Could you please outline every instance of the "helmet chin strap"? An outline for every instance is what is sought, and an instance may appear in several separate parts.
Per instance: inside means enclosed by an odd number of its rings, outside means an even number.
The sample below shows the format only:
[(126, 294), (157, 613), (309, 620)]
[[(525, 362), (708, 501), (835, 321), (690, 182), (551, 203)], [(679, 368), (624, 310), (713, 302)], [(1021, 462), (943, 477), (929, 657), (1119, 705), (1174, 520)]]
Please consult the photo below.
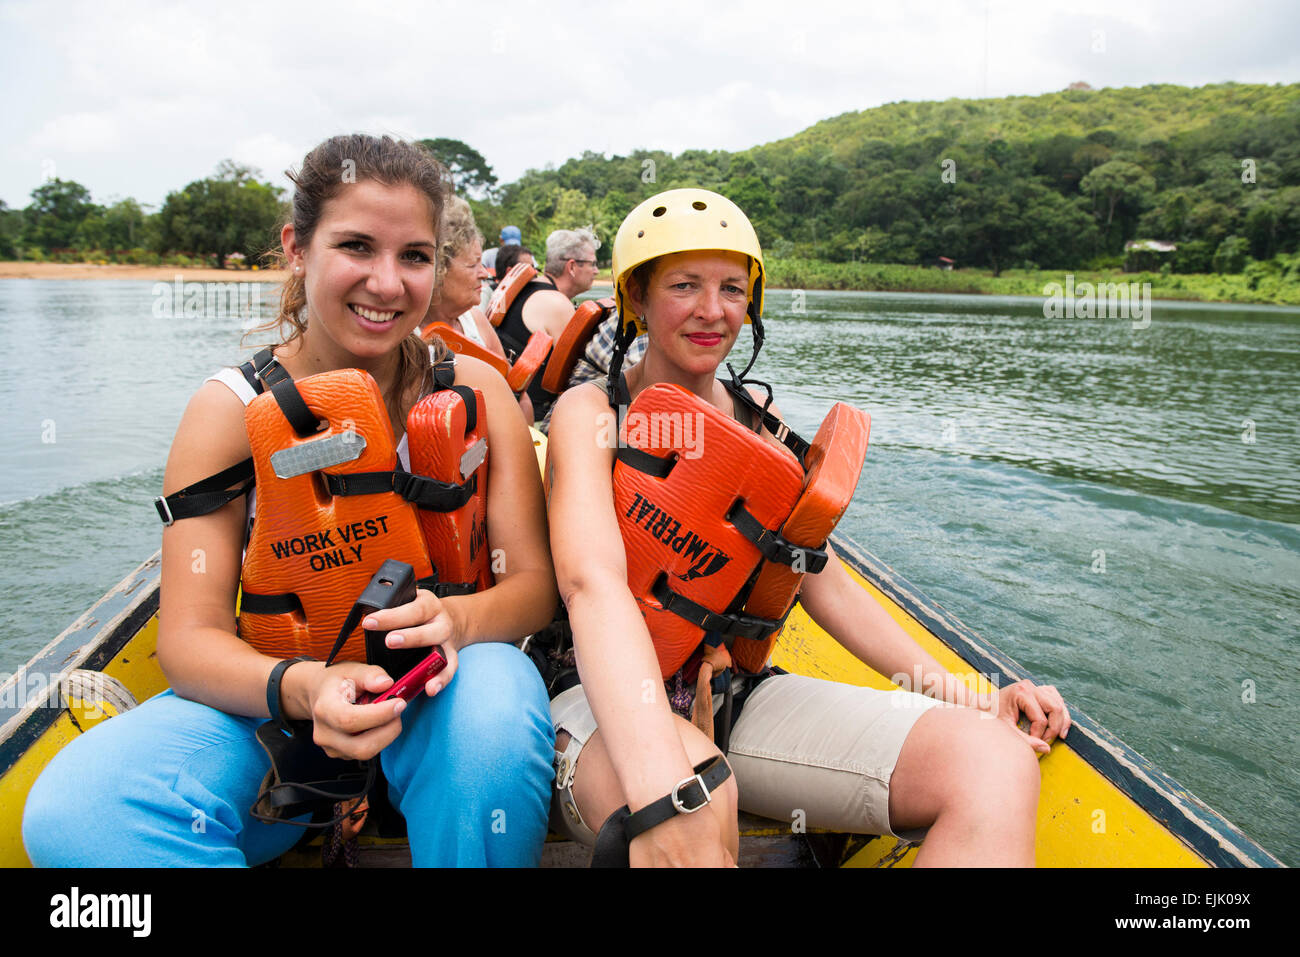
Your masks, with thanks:
[(746, 377), (756, 362), (765, 338), (764, 330), (760, 318), (751, 315), (751, 321), (753, 345), (751, 357), (741, 373), (737, 375), (730, 362), (726, 363), (728, 370), (731, 374), (734, 383), (741, 383), (746, 381)]
[(620, 384), (622, 368), (627, 352), (637, 335), (637, 328), (635, 322), (629, 320), (623, 323), (615, 341), (615, 346), (607, 376), (607, 394), (611, 408), (619, 410), (620, 420), (618, 424), (621, 428), (621, 412), (619, 400)]
[(751, 356), (749, 361), (740, 375), (736, 374), (733, 367), (728, 362), (727, 367), (732, 376), (733, 385), (741, 385), (757, 360), (758, 355), (765, 339), (765, 334), (758, 305), (762, 298), (763, 292), (762, 279), (757, 277), (749, 301), (748, 312), (751, 324), (753, 348)]

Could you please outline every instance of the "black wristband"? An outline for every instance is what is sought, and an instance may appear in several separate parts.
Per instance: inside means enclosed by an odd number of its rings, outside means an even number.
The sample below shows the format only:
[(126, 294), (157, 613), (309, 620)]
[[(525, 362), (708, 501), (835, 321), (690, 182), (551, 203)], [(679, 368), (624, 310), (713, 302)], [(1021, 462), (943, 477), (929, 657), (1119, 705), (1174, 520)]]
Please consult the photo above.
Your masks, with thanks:
[(271, 722), (283, 724), (280, 688), (284, 673), (291, 666), (299, 662), (315, 660), (307, 656), (299, 656), (293, 658), (280, 661), (273, 668), (268, 679), (266, 690), (266, 700)]

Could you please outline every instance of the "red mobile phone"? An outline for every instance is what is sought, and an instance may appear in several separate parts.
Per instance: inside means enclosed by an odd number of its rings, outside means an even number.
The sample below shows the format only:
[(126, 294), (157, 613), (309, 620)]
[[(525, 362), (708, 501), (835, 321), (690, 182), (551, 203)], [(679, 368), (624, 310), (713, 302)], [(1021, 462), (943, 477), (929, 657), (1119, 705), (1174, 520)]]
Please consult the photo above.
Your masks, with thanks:
[(362, 694), (357, 700), (358, 704), (378, 703), (396, 697), (400, 697), (408, 702), (416, 696), (429, 680), (445, 668), (447, 662), (436, 647), (423, 661), (377, 697), (368, 692)]

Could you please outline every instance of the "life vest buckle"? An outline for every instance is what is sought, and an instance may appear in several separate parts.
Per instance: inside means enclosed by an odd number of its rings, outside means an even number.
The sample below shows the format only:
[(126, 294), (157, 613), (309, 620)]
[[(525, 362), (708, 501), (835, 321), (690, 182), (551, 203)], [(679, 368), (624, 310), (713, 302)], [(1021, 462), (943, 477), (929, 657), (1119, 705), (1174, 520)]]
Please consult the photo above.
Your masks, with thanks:
[(171, 526), (175, 520), (173, 516), (169, 505), (165, 497), (160, 495), (155, 499), (154, 503), (164, 526)]
[(403, 471), (394, 472), (393, 490), (405, 500), (423, 509), (445, 512), (452, 511), (463, 506), (477, 491), (477, 475), (471, 475), (465, 483), (458, 485)]

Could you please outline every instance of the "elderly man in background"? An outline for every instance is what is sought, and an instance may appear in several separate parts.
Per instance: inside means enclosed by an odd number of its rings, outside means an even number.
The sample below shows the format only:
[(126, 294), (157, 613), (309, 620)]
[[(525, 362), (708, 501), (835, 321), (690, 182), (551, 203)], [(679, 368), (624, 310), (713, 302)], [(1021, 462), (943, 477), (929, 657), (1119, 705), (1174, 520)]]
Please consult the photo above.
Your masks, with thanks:
[[(546, 261), (544, 274), (526, 285), (517, 295), (496, 330), (508, 356), (520, 354), (533, 332), (544, 331), (557, 340), (574, 312), (573, 298), (591, 288), (597, 273), (595, 254), (600, 242), (589, 228), (557, 230), (548, 237), (546, 244)], [(540, 387), (545, 370), (545, 363), (534, 377), (528, 391), (537, 419), (545, 418), (553, 398)]]

